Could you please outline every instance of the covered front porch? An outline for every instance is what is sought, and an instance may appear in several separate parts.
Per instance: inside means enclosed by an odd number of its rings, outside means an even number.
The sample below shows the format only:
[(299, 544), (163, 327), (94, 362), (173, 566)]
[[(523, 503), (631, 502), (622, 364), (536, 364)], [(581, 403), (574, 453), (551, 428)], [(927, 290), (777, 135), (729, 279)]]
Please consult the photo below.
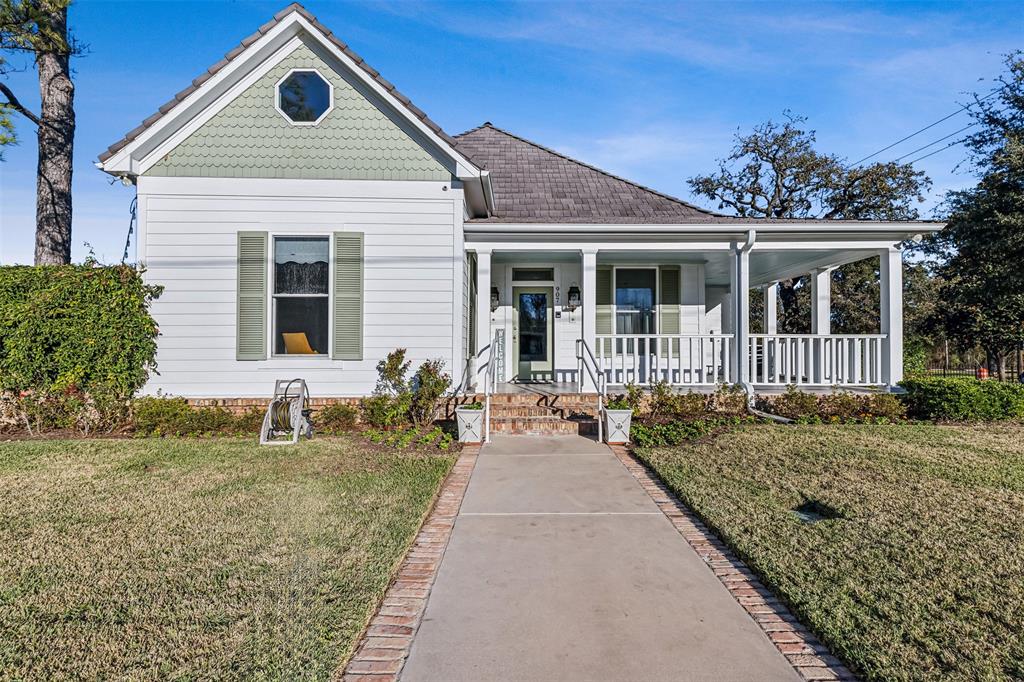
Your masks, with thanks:
[[(724, 383), (742, 385), (756, 391), (774, 391), (791, 384), (804, 387), (891, 388), (902, 379), (902, 260), (893, 231), (852, 238), (837, 230), (824, 232), (819, 224), (815, 233), (792, 225), (789, 230), (718, 230), (719, 234), (684, 233), (678, 226), (663, 236), (649, 225), (631, 229), (629, 234), (561, 227), (562, 233), (495, 229), (467, 237), (467, 348), (472, 350), (478, 384), (488, 376), (494, 384), (539, 382), (591, 392), (597, 388), (584, 367), (588, 361), (608, 386), (665, 382), (677, 387), (707, 390)], [(838, 266), (866, 258), (879, 259), (881, 308), (876, 334), (833, 334), (831, 328), (831, 271)], [(778, 333), (778, 282), (809, 273), (812, 305), (809, 334)], [(751, 330), (751, 296), (763, 296), (761, 323)]]

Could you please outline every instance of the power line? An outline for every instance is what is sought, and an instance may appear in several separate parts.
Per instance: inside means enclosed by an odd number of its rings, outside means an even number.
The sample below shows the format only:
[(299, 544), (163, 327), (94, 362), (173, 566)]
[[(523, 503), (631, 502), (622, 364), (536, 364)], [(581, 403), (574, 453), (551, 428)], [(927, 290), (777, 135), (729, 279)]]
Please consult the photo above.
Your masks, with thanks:
[(963, 143), (969, 139), (967, 136), (958, 140), (952, 142), (936, 150), (912, 160), (906, 163), (913, 165), (915, 163), (945, 150)]
[(902, 156), (895, 159), (894, 162), (899, 162), (903, 159), (913, 155), (949, 138), (954, 136), (979, 124), (978, 122), (972, 122), (972, 123), (945, 136), (937, 139), (929, 143), (907, 153)]
[(1003, 90), (1007, 86), (1003, 86), (995, 90), (974, 102), (963, 106), (957, 110), (891, 144), (849, 165), (855, 166), (884, 152), (914, 137), (959, 114), (978, 102), (984, 101), (994, 96)]

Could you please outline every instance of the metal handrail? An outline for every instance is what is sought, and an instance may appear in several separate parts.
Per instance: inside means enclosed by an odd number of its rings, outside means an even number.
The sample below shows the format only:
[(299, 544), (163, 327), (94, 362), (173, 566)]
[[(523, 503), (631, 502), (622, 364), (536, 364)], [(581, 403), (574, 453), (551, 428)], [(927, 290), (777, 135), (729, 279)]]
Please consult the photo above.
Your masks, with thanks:
[(486, 369), (484, 381), (485, 406), (484, 423), (484, 442), (490, 442), (490, 420), (491, 396), (497, 385), (497, 375), (498, 359), (503, 360), (504, 348), (504, 328), (495, 331), (490, 348)]
[(584, 368), (597, 389), (598, 442), (603, 442), (603, 432), (604, 402), (606, 397), (607, 383), (605, 373), (599, 369), (595, 356), (584, 339), (576, 339), (576, 355), (578, 363), (577, 373), (578, 381), (578, 392), (583, 393), (583, 374)]

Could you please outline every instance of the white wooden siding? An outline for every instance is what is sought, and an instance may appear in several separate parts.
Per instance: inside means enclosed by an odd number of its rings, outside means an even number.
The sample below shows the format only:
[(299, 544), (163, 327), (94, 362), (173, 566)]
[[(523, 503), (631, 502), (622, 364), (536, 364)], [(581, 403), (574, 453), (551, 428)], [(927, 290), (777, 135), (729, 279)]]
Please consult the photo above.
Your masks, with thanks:
[[(295, 180), (272, 181), (219, 179), (208, 183), (189, 178), (140, 178), (140, 224), (146, 227), (139, 258), (147, 266), (146, 281), (166, 288), (151, 310), (160, 328), (156, 370), (145, 392), (196, 397), (264, 397), (272, 392), (274, 379), (304, 377), (313, 396), (352, 396), (368, 394), (376, 384), (376, 363), (395, 347), (406, 347), (415, 367), (424, 360), (441, 358), (455, 379), (461, 374), (459, 326), (463, 312), (455, 307), (462, 295), (461, 233), (464, 210), (462, 193), (443, 182), (342, 182)], [(272, 357), (264, 361), (235, 360), (236, 241), (239, 230), (261, 230), (273, 234), (329, 235), (339, 231), (359, 231), (365, 234), (363, 361), (335, 361), (326, 356)]]

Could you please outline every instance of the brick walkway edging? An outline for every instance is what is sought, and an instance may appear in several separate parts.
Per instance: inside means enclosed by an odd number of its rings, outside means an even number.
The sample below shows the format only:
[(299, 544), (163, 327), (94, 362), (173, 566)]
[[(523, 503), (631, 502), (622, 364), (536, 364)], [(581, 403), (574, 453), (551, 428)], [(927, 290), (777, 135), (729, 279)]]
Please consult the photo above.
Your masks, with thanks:
[(626, 446), (612, 445), (612, 450), (688, 543), (707, 564), (732, 595), (760, 627), (802, 678), (808, 680), (836, 680), (853, 681), (858, 680), (820, 641), (791, 614), (786, 606), (761, 584), (760, 580), (708, 529), (706, 525), (636, 458)]
[(443, 483), (436, 502), (420, 529), (413, 544), (404, 558), (394, 581), (387, 591), (377, 611), (370, 621), (355, 652), (344, 669), (343, 678), (344, 682), (396, 682), (409, 652), (414, 636), (423, 616), (430, 590), (436, 577), (480, 449), (479, 444), (465, 444), (457, 461)]

